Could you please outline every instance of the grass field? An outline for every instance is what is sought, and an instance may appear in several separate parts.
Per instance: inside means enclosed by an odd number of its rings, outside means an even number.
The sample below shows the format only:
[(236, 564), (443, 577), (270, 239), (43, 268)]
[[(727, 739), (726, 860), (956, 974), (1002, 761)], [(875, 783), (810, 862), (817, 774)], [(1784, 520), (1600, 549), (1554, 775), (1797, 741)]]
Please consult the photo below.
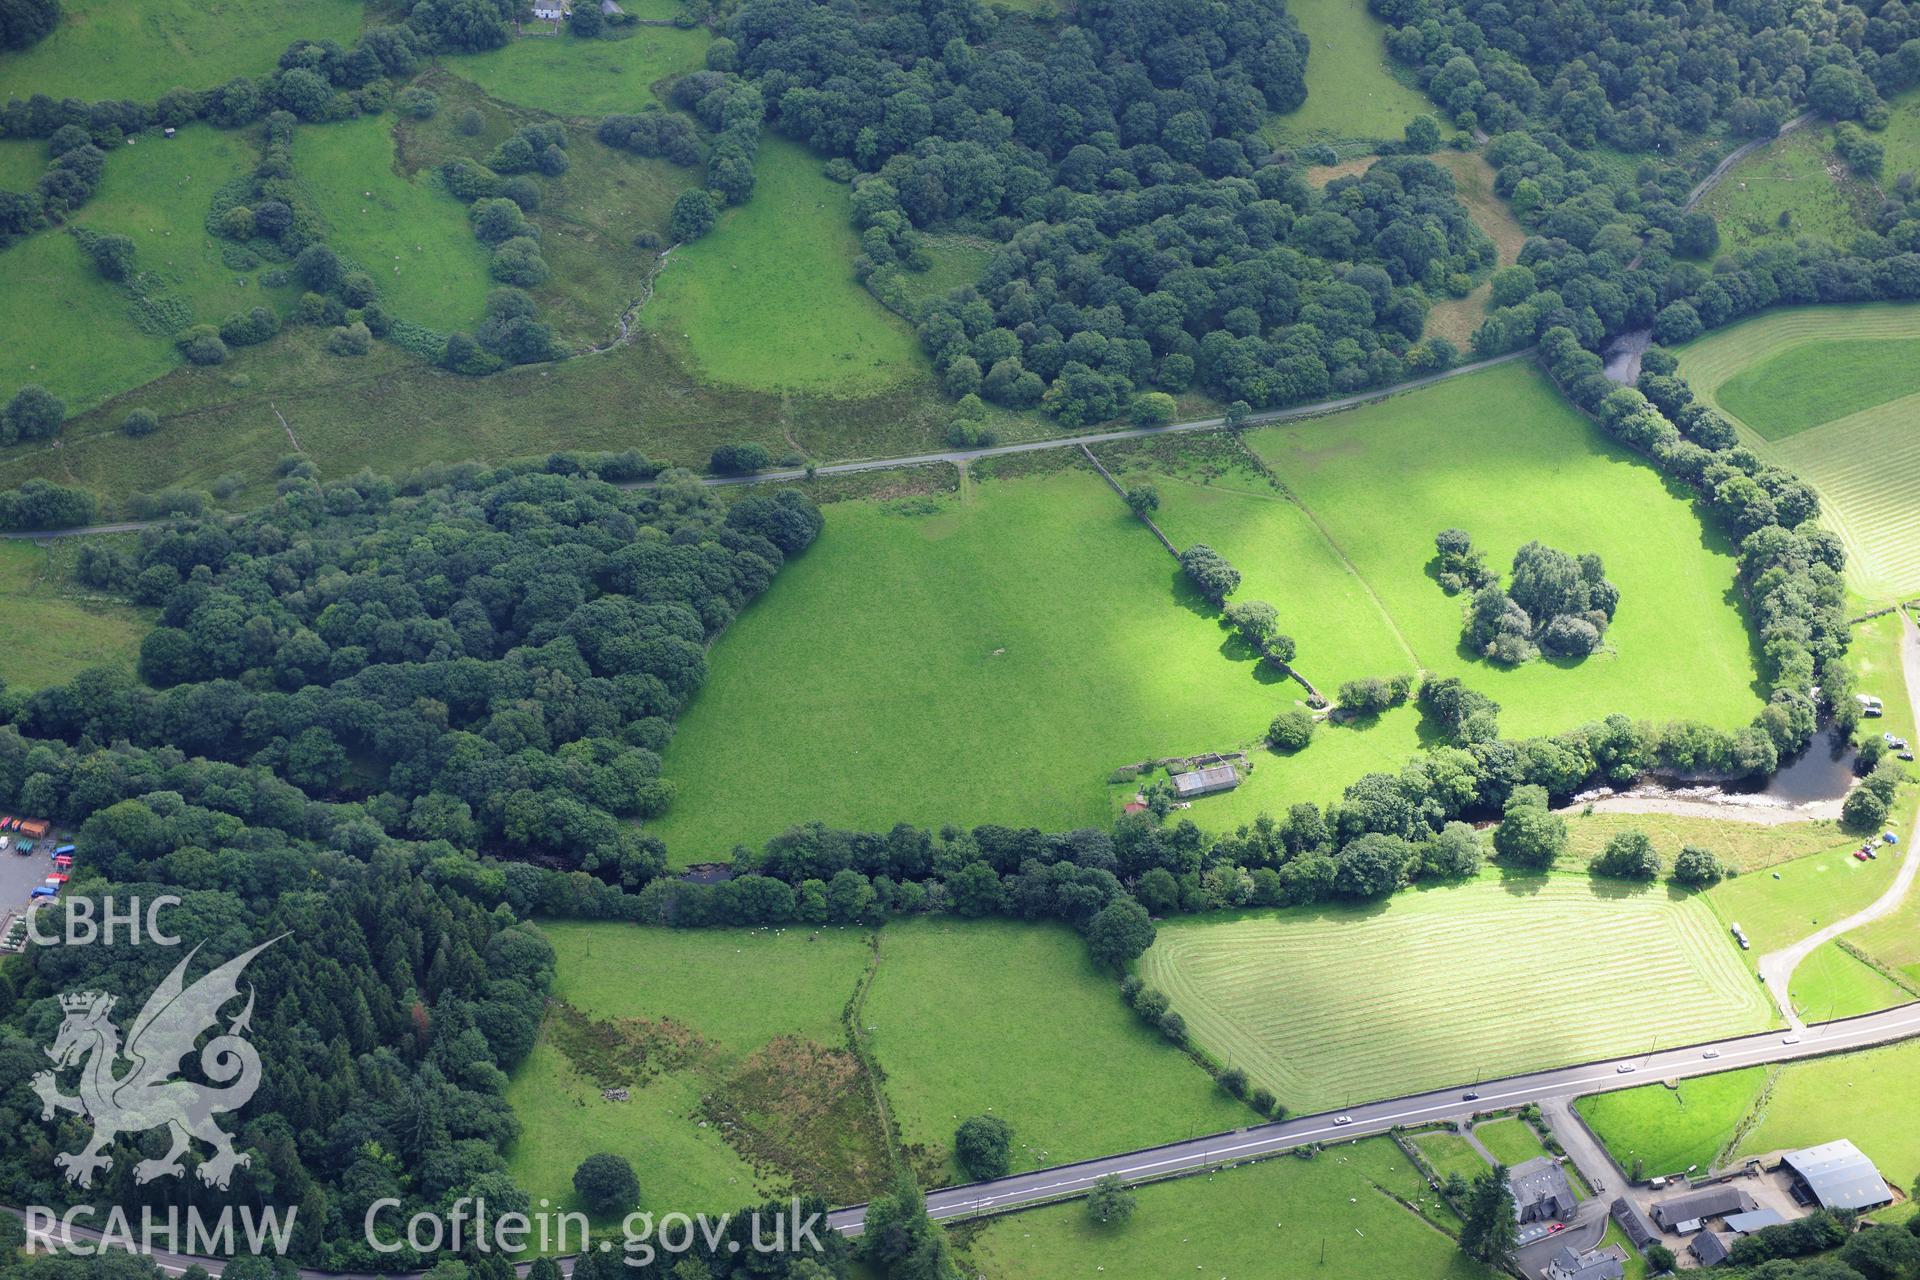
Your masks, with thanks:
[(1328, 142), (1344, 149), (1371, 149), (1368, 143), (1401, 139), (1406, 124), (1419, 114), (1442, 115), (1428, 98), (1394, 76), (1384, 44), (1385, 24), (1370, 15), (1365, 5), (1346, 0), (1296, 0), (1288, 9), (1312, 43), (1305, 72), (1308, 100), (1294, 112), (1273, 117), (1266, 130), (1271, 138), (1282, 143)]
[[(289, 290), (263, 291), (245, 274), (223, 266), (219, 243), (206, 233), (203, 225), (216, 188), (250, 169), (256, 156), (245, 135), (193, 125), (169, 141), (150, 136), (112, 152), (95, 196), (72, 220), (97, 231), (126, 234), (136, 242), (137, 264), (154, 293), (185, 302), (195, 320), (217, 322), (231, 309), (261, 304), (281, 306)], [(67, 400), (74, 413), (166, 372), (178, 363), (171, 326), (138, 327), (127, 287), (102, 279), (69, 234), (55, 228), (30, 237), (7, 250), (3, 260), (7, 283), (4, 314), (8, 332), (33, 338), (0, 345), (0, 389), (36, 380)], [(114, 359), (101, 359), (101, 342), (113, 342)]]
[(1741, 1157), (1803, 1147), (1843, 1137), (1849, 1138), (1875, 1162), (1883, 1176), (1903, 1188), (1910, 1188), (1920, 1173), (1920, 1109), (1899, 1103), (1908, 1097), (1920, 1062), (1920, 1042), (1909, 1041), (1902, 1044), (1848, 1055), (1792, 1064), (1782, 1067), (1764, 1114), (1740, 1141), (1735, 1154)]
[(1859, 862), (1850, 855), (1857, 845), (1850, 840), (1836, 848), (1723, 882), (1703, 895), (1724, 924), (1739, 923), (1752, 941), (1752, 950), (1744, 953), (1749, 960), (1787, 945), (1867, 905), (1885, 891), (1895, 875), (1899, 859), (1884, 855), (1872, 862)]
[(461, 75), (474, 81), (495, 97), (565, 117), (577, 118), (636, 112), (658, 100), (653, 84), (702, 68), (711, 33), (704, 27), (687, 28), (644, 26), (616, 39), (579, 40), (567, 35), (519, 37), (500, 49), (458, 57), (449, 64)]
[(894, 824), (993, 821), (1058, 829), (1106, 821), (1103, 780), (1113, 768), (1154, 755), (1204, 751), (1257, 737), (1294, 687), (1262, 684), (1249, 660), (1224, 657), (1225, 635), (1184, 590), (1177, 566), (1096, 476), (1077, 469), (1037, 479), (978, 483), (968, 500), (925, 500), (932, 514), (907, 514), (899, 503), (844, 503), (828, 507), (826, 531), (714, 645), (710, 678), (682, 718), (664, 765), (681, 789), (671, 811), (654, 826), (678, 864), (724, 855), (736, 841), (756, 842), (804, 819), (882, 831)]
[(63, 0), (61, 22), (47, 38), (26, 51), (0, 54), (0, 83), (10, 95), (25, 99), (36, 93), (93, 101), (108, 98), (127, 98), (151, 102), (171, 86), (208, 89), (235, 76), (259, 74), (273, 69), (280, 54), (295, 38), (332, 39), (349, 46), (362, 25), (363, 0), (141, 0), (135, 5), (116, 0)]
[(1751, 1068), (1682, 1080), (1672, 1089), (1660, 1084), (1578, 1098), (1574, 1107), (1623, 1169), (1631, 1173), (1637, 1160), (1648, 1177), (1680, 1173), (1693, 1166), (1710, 1169), (1761, 1092), (1770, 1070), (1766, 1067)]
[(1719, 386), (1715, 394), (1723, 408), (1770, 441), (1778, 441), (1806, 429), (1920, 392), (1920, 336), (1884, 339), (1839, 339), (1809, 342), (1750, 363)]
[(1813, 950), (1801, 963), (1792, 977), (1791, 992), (1797, 1012), (1807, 1021), (1818, 1022), (1878, 1011), (1916, 999), (1914, 995), (1841, 947), (1839, 939)]
[[(675, 931), (622, 925), (554, 921), (542, 925), (558, 955), (554, 999), (534, 1055), (516, 1071), (507, 1095), (524, 1129), (510, 1157), (510, 1172), (529, 1193), (575, 1209), (570, 1179), (579, 1161), (596, 1151), (615, 1151), (633, 1162), (647, 1207), (657, 1211), (730, 1209), (786, 1184), (792, 1170), (843, 1197), (863, 1190), (852, 1170), (859, 1155), (836, 1147), (856, 1145), (867, 1111), (864, 1084), (847, 1085), (841, 1011), (867, 965), (871, 950), (863, 930)], [(843, 1122), (839, 1134), (811, 1133), (800, 1123), (810, 1109), (836, 1097), (841, 1104), (823, 1118)], [(601, 1091), (615, 1083), (630, 1088), (631, 1101), (607, 1101)], [(738, 1123), (747, 1137), (723, 1138), (722, 1115)], [(770, 1067), (786, 1077), (784, 1091), (767, 1085)], [(801, 1050), (802, 1044), (838, 1052), (824, 1057)]]
[[(542, 321), (552, 326), (559, 341), (574, 350), (608, 343), (617, 336), (617, 318), (644, 292), (644, 283), (657, 255), (634, 244), (635, 233), (649, 231), (666, 238), (671, 206), (678, 193), (701, 179), (699, 166), (679, 166), (610, 149), (596, 139), (592, 127), (578, 123), (569, 126), (569, 168), (562, 177), (538, 177), (542, 202), (531, 218), (539, 229), (543, 255), (553, 271), (547, 282), (533, 292)], [(424, 81), (441, 99), (441, 110), (429, 121), (401, 120), (394, 130), (400, 172), (423, 182), (449, 157), (466, 156), (483, 163), (498, 144), (540, 113), (492, 98), (471, 82), (441, 70)], [(460, 131), (459, 124), (469, 111), (479, 111), (484, 126), (472, 137)]]
[[(1920, 306), (1874, 305), (1778, 310), (1712, 333), (1682, 350), (1680, 370), (1703, 400), (1727, 413), (1746, 428), (1747, 442), (1813, 484), (1823, 500), (1823, 521), (1843, 538), (1849, 550), (1848, 582), (1863, 598), (1882, 601), (1920, 586), (1920, 439), (1909, 428), (1920, 403), (1920, 393), (1899, 391), (1912, 385), (1909, 368), (1920, 332)], [(1820, 381), (1844, 408), (1819, 421), (1821, 401), (1812, 398), (1793, 420), (1813, 423), (1788, 437), (1770, 442), (1760, 426), (1747, 422), (1721, 396), (1731, 383), (1738, 403), (1745, 370), (1793, 370), (1798, 350), (1829, 351), (1836, 342), (1854, 358), (1853, 384), (1871, 386), (1883, 399), (1864, 405), (1857, 391), (1821, 376)], [(1888, 366), (1872, 374), (1857, 367), (1861, 353), (1878, 349)]]
[(1756, 871), (1835, 847), (1848, 838), (1836, 822), (1827, 820), (1771, 824), (1667, 814), (1582, 813), (1576, 810), (1565, 813), (1568, 827), (1568, 852), (1560, 864), (1562, 869), (1584, 869), (1614, 835), (1624, 831), (1637, 831), (1651, 838), (1664, 864), (1670, 866), (1682, 847), (1689, 844), (1713, 850), (1725, 864), (1742, 872)]
[(31, 189), (44, 174), (48, 164), (47, 146), (38, 139), (0, 139), (0, 189), (21, 192)]
[(1846, 175), (1845, 167), (1830, 151), (1830, 129), (1816, 122), (1772, 142), (1738, 164), (1700, 201), (1699, 210), (1713, 216), (1721, 232), (1721, 254), (1771, 244), (1789, 244), (1804, 236), (1843, 244), (1863, 229), (1856, 215), (1854, 199), (1864, 194), (1864, 185)]
[(1454, 1173), (1469, 1181), (1488, 1168), (1487, 1162), (1464, 1136), (1451, 1130), (1437, 1129), (1411, 1133), (1407, 1137), (1443, 1179)]
[(1435, 1200), (1402, 1152), (1381, 1138), (1330, 1147), (1310, 1161), (1283, 1157), (1218, 1173), (1140, 1188), (1136, 1212), (1124, 1227), (1100, 1227), (1088, 1221), (1083, 1205), (1071, 1203), (991, 1220), (977, 1228), (963, 1228), (965, 1272), (1007, 1280), (1036, 1280), (1100, 1274), (1129, 1277), (1188, 1275), (1218, 1277), (1364, 1274), (1383, 1280), (1463, 1280), (1490, 1275), (1460, 1253), (1451, 1238), (1392, 1197), (1430, 1204)]
[(922, 241), (932, 264), (925, 272), (897, 271), (892, 277), (907, 298), (917, 301), (942, 295), (954, 288), (974, 284), (979, 280), (993, 252), (994, 245), (985, 240), (970, 236), (952, 234), (924, 236)]
[(1909, 90), (1889, 101), (1891, 116), (1887, 129), (1877, 137), (1885, 149), (1883, 179), (1890, 181), (1905, 172), (1920, 173), (1920, 91)]
[[(1745, 724), (1760, 707), (1752, 646), (1736, 603), (1732, 550), (1654, 471), (1609, 441), (1568, 407), (1538, 373), (1517, 362), (1331, 417), (1255, 430), (1246, 437), (1371, 589), (1423, 668), (1460, 677), (1502, 704), (1502, 731), (1512, 737), (1561, 730), (1610, 711), (1661, 719), (1689, 716), (1730, 730)], [(1461, 599), (1446, 596), (1427, 573), (1435, 533), (1451, 525), (1466, 528), (1504, 574), (1517, 547), (1534, 538), (1571, 553), (1598, 552), (1621, 595), (1606, 651), (1574, 664), (1543, 660), (1503, 670), (1461, 650)]]
[(1474, 1127), (1473, 1134), (1487, 1149), (1497, 1161), (1510, 1167), (1547, 1154), (1546, 1148), (1533, 1128), (1524, 1120), (1511, 1116), (1482, 1123)]
[[(1016, 1172), (1230, 1129), (1254, 1122), (1254, 1113), (1222, 1092), (1205, 1072), (1134, 1015), (1118, 997), (1113, 979), (1095, 970), (1083, 940), (1064, 926), (942, 919), (895, 921), (879, 932), (880, 964), (862, 1014), (903, 1139), (929, 1153), (919, 1164), (942, 1181), (966, 1180), (948, 1158), (958, 1120), (989, 1112), (1008, 1121), (1014, 1129), (1013, 1167)], [(1089, 1064), (1098, 1064), (1098, 1085), (1089, 1080)]]
[(70, 560), (75, 551), (70, 544), (52, 547), (16, 540), (0, 541), (0, 680), (10, 689), (29, 690), (64, 681), (87, 667), (106, 666), (133, 671), (140, 642), (152, 624), (149, 613), (118, 600), (97, 596), (70, 580)]
[[(1494, 173), (1490, 164), (1479, 153), (1442, 150), (1431, 158), (1454, 175), (1456, 195), (1478, 225), (1496, 245), (1498, 267), (1515, 264), (1528, 233), (1517, 220), (1506, 202), (1494, 192)], [(1428, 313), (1424, 333), (1428, 336), (1445, 337), (1463, 351), (1469, 349), (1472, 335), (1485, 318), (1491, 299), (1491, 282), (1482, 282), (1463, 298), (1438, 297)]]
[[(948, 1155), (959, 1118), (992, 1112), (1014, 1125), (1016, 1170), (1239, 1127), (1254, 1116), (1120, 1002), (1112, 978), (1093, 969), (1084, 942), (1063, 926), (941, 919), (895, 921), (875, 935), (853, 929), (667, 930), (618, 924), (551, 921), (542, 925), (557, 954), (556, 987), (535, 1054), (514, 1075), (507, 1097), (524, 1128), (510, 1158), (512, 1175), (532, 1194), (572, 1208), (571, 1173), (584, 1156), (607, 1149), (632, 1159), (649, 1209), (724, 1209), (795, 1185), (843, 1204), (863, 1199), (884, 1179), (885, 1140), (869, 1076), (848, 1049), (843, 1012), (875, 965), (858, 1015), (909, 1156), (928, 1184), (963, 1180)], [(1089, 1060), (1107, 1073), (1099, 1089), (1085, 1087)], [(629, 1101), (609, 1101), (602, 1090), (627, 1087)]]
[(823, 177), (817, 160), (798, 144), (768, 137), (759, 151), (754, 199), (724, 214), (716, 228), (698, 242), (675, 249), (643, 317), (645, 325), (691, 351), (693, 363), (711, 380), (765, 390), (806, 389), (844, 394), (870, 391), (899, 382), (925, 364), (912, 329), (870, 295), (853, 275), (852, 263), (859, 250), (849, 219), (848, 189)]
[[(1139, 964), (1142, 975), (1168, 993), (1200, 1046), (1244, 1069), (1297, 1110), (1321, 1109), (1549, 1065), (1589, 1060), (1618, 1050), (1762, 1028), (1773, 1020), (1769, 1006), (1711, 912), (1697, 899), (1655, 890), (1627, 893), (1573, 876), (1504, 879), (1490, 874), (1470, 884), (1404, 893), (1380, 903), (1169, 922)], [(1576, 1007), (1579, 1017), (1536, 1016)]]
[(328, 243), (371, 274), (384, 302), (397, 317), (438, 330), (470, 329), (482, 318), (484, 298), (494, 284), (488, 274), (489, 250), (472, 232), (464, 205), (421, 174), (410, 179), (396, 170), (392, 117), (367, 116), (297, 132), (294, 150), (296, 173), (328, 227)]

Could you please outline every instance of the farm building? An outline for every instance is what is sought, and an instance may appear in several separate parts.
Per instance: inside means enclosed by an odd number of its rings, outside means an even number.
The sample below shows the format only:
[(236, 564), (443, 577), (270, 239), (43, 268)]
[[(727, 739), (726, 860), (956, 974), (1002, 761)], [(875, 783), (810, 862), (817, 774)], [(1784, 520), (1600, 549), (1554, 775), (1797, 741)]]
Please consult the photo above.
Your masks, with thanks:
[(1763, 1208), (1751, 1212), (1728, 1215), (1725, 1220), (1727, 1230), (1736, 1234), (1748, 1234), (1770, 1226), (1779, 1225), (1787, 1220), (1777, 1209)]
[(1894, 1199), (1887, 1183), (1874, 1164), (1850, 1140), (1841, 1139), (1783, 1155), (1782, 1164), (1792, 1177), (1792, 1191), (1798, 1201), (1828, 1209), (1868, 1210), (1888, 1204)]
[(1625, 1233), (1635, 1248), (1643, 1250), (1657, 1239), (1657, 1231), (1638, 1207), (1624, 1197), (1616, 1197), (1610, 1207), (1610, 1214)]
[(1616, 1244), (1579, 1253), (1569, 1247), (1561, 1249), (1544, 1269), (1545, 1280), (1624, 1280), (1626, 1255)]
[(1655, 1205), (1652, 1210), (1653, 1218), (1668, 1231), (1684, 1235), (1698, 1230), (1707, 1220), (1751, 1211), (1758, 1206), (1746, 1191), (1730, 1185), (1722, 1184), (1675, 1197)]
[(1564, 1220), (1574, 1215), (1578, 1201), (1560, 1163), (1551, 1156), (1540, 1156), (1513, 1166), (1508, 1175), (1517, 1221), (1523, 1224), (1553, 1220)]
[(532, 10), (535, 17), (539, 19), (557, 21), (567, 16), (567, 9), (561, 0), (536, 0)]
[(1718, 1233), (1710, 1231), (1702, 1231), (1688, 1244), (1688, 1251), (1704, 1266), (1714, 1266), (1726, 1261), (1731, 1255), (1731, 1250), (1725, 1237)]
[(1184, 799), (1233, 789), (1241, 782), (1237, 772), (1231, 764), (1220, 764), (1176, 775), (1172, 779), (1178, 795)]

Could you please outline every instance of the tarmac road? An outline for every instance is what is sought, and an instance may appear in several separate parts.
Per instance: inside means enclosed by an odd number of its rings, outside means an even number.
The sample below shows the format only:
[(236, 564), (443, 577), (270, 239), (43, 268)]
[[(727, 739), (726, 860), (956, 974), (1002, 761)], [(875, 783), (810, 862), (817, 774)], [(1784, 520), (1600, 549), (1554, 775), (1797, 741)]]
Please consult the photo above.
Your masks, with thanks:
[[(1723, 1071), (1750, 1065), (1804, 1059), (1894, 1042), (1920, 1035), (1920, 1001), (1871, 1014), (1812, 1026), (1800, 1031), (1775, 1030), (1650, 1053), (1629, 1059), (1610, 1059), (1422, 1093), (1348, 1108), (1342, 1124), (1332, 1112), (1306, 1116), (1108, 1157), (927, 1193), (928, 1214), (939, 1221), (984, 1216), (1085, 1194), (1097, 1179), (1113, 1174), (1130, 1184), (1169, 1178), (1285, 1152), (1312, 1143), (1328, 1143), (1384, 1133), (1393, 1128), (1468, 1117), (1475, 1113)], [(176, 1275), (196, 1265), (219, 1277), (222, 1261), (156, 1249), (151, 1256), (162, 1271)], [(832, 1211), (828, 1225), (846, 1235), (859, 1235), (865, 1224), (864, 1204)], [(343, 1273), (301, 1268), (302, 1280), (376, 1280), (372, 1273)], [(97, 1241), (99, 1232), (77, 1226), (69, 1238)], [(417, 1272), (392, 1276), (390, 1280), (419, 1280)], [(571, 1274), (572, 1259), (562, 1259), (562, 1273)]]
[[(1464, 1085), (1348, 1108), (1349, 1124), (1337, 1124), (1335, 1115), (1323, 1113), (1124, 1154), (927, 1193), (929, 1215), (940, 1220), (1003, 1212), (1027, 1205), (1084, 1194), (1101, 1176), (1116, 1175), (1133, 1184), (1282, 1152), (1311, 1143), (1324, 1143), (1383, 1133), (1397, 1126), (1412, 1126), (1550, 1099), (1621, 1089), (1655, 1081), (1708, 1074), (1751, 1065), (1814, 1057), (1920, 1036), (1920, 1002), (1868, 1015), (1812, 1026), (1798, 1032), (1776, 1030), (1627, 1058), (1570, 1066), (1473, 1085)], [(864, 1205), (834, 1211), (830, 1220), (834, 1228), (852, 1236), (864, 1225)], [(1479, 1096), (1468, 1102), (1462, 1095), (1471, 1091)]]

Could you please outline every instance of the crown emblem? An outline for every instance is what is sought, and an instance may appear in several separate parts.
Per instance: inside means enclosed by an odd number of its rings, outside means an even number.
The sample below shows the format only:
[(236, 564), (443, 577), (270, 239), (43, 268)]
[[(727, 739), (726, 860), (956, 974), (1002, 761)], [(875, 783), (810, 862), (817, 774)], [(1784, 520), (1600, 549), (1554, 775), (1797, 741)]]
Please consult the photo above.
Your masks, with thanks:
[(82, 1013), (92, 1011), (97, 1004), (101, 1013), (107, 1012), (113, 1005), (115, 998), (98, 992), (85, 991), (61, 994), (60, 1000), (63, 1010), (69, 1013)]

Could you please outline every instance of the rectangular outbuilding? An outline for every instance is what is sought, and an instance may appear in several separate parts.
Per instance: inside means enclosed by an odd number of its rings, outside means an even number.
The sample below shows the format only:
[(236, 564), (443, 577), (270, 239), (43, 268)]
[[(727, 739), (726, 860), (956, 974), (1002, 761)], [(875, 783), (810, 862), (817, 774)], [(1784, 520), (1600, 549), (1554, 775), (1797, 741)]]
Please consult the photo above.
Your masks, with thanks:
[(1792, 1179), (1792, 1189), (1797, 1200), (1827, 1209), (1867, 1210), (1892, 1203), (1893, 1195), (1885, 1179), (1874, 1164), (1850, 1140), (1842, 1139), (1786, 1154), (1781, 1160)]
[(1175, 775), (1172, 780), (1177, 794), (1184, 799), (1229, 790), (1237, 786), (1240, 780), (1238, 773), (1231, 764), (1220, 764)]

